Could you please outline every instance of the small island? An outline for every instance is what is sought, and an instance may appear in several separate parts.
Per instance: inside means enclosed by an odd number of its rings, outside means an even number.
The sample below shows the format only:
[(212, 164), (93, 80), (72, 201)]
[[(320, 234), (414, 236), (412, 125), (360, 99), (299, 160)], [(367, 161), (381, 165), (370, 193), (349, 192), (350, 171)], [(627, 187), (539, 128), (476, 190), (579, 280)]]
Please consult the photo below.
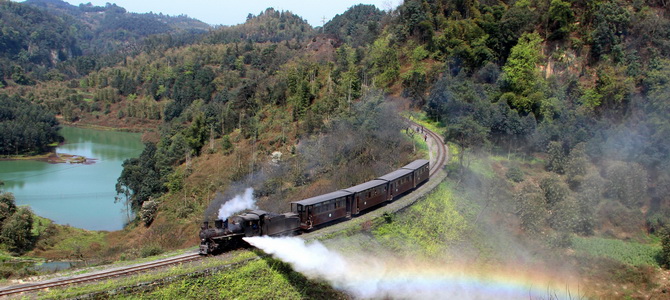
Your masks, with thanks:
[(58, 153), (54, 152), (47, 157), (45, 161), (49, 163), (55, 164), (59, 163), (80, 164), (92, 164), (96, 162), (96, 159), (87, 158), (83, 156), (63, 153)]

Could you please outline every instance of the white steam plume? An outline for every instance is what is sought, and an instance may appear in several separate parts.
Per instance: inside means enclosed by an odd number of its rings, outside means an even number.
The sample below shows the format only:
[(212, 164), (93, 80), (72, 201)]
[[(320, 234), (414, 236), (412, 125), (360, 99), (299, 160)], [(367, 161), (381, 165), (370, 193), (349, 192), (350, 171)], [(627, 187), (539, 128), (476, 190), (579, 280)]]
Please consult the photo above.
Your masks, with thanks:
[(328, 249), (322, 244), (318, 242), (307, 244), (301, 238), (289, 237), (273, 238), (265, 236), (263, 237), (248, 237), (242, 238), (248, 243), (279, 259), (292, 265), (295, 270), (304, 274), (312, 278), (321, 278), (327, 280), (336, 288), (343, 289), (354, 293), (360, 297), (368, 297), (374, 295), (376, 287), (370, 287), (370, 291), (363, 289), (359, 290), (350, 283), (359, 281), (361, 274), (356, 274), (351, 271), (352, 264), (338, 253)]
[(246, 242), (291, 265), (293, 269), (313, 279), (323, 279), (329, 282), (334, 288), (345, 291), (355, 298), (414, 299), (543, 299), (550, 295), (552, 299), (563, 299), (567, 297), (549, 292), (545, 286), (516, 289), (494, 283), (487, 279), (475, 280), (463, 270), (454, 270), (444, 266), (418, 266), (409, 261), (398, 261), (391, 258), (384, 258), (375, 253), (356, 255), (344, 255), (328, 249), (318, 241), (307, 244), (301, 238), (289, 237), (273, 238), (266, 236), (262, 237), (243, 237)]
[(235, 213), (248, 209), (257, 209), (253, 195), (253, 188), (247, 188), (243, 195), (237, 195), (233, 198), (227, 201), (223, 204), (219, 210), (218, 214), (218, 218), (222, 220), (226, 220)]

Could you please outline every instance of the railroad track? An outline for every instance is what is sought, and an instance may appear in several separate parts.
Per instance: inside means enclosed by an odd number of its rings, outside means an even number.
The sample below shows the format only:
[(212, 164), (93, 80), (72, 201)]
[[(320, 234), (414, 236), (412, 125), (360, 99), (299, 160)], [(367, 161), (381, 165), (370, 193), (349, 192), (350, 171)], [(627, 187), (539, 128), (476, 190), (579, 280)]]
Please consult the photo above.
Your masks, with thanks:
[(448, 158), (448, 150), (441, 136), (429, 130), (423, 130), (426, 131), (428, 136), (430, 136), (434, 143), (436, 143), (437, 153), (435, 161), (432, 164), (429, 172), (429, 176), (432, 177), (439, 171), (442, 169), (447, 162)]
[[(446, 163), (448, 159), (448, 151), (444, 142), (443, 138), (438, 134), (423, 127), (423, 134), (425, 134), (431, 139), (435, 146), (437, 151), (435, 159), (431, 159), (430, 163), (431, 163), (429, 174), (430, 177), (433, 177), (437, 172), (443, 168)], [(411, 124), (411, 128), (417, 128), (422, 126), (408, 119), (406, 120)], [(430, 146), (429, 149), (430, 152)]]
[[(2, 297), (45, 289), (89, 282), (121, 276), (153, 269), (196, 260), (202, 257), (196, 253), (189, 253), (178, 256), (131, 266), (105, 270), (95, 273), (70, 277), (60, 278), (34, 283), (28, 283), (2, 288), (0, 288), (0, 297)], [(422, 133), (427, 135), (431, 142), (429, 142), (429, 151), (433, 157), (432, 151), (436, 150), (435, 156), (430, 159), (431, 166), (429, 174), (432, 179), (444, 166), (448, 158), (448, 151), (440, 135), (424, 128)], [(337, 228), (337, 225), (325, 227), (308, 234), (303, 235), (303, 238), (312, 234), (322, 234), (329, 230), (323, 230), (328, 228), (333, 229)], [(356, 219), (370, 218), (376, 217), (375, 213), (370, 215), (358, 217)], [(413, 128), (420, 127), (416, 122), (409, 121)], [(392, 209), (395, 211), (399, 210), (412, 203)], [(381, 213), (382, 209), (378, 209)], [(432, 144), (432, 150), (430, 143)]]
[(52, 280), (35, 283), (22, 284), (0, 289), (0, 296), (6, 296), (56, 287), (61, 287), (66, 285), (90, 282), (95, 280), (108, 279), (113, 277), (122, 276), (151, 269), (169, 266), (175, 264), (187, 262), (201, 258), (197, 253), (190, 253), (169, 258), (127, 267), (112, 269), (90, 274), (89, 274), (66, 278), (60, 278)]

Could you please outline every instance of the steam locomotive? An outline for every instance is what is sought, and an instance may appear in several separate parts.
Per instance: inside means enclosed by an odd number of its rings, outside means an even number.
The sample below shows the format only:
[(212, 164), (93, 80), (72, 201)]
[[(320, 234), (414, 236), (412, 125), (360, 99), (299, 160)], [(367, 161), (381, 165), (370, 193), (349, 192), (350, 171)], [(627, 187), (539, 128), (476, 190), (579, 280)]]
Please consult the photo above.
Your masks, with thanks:
[(202, 256), (245, 245), (242, 237), (292, 235), (326, 225), (328, 223), (357, 215), (364, 211), (372, 209), (385, 202), (393, 200), (425, 183), (429, 177), (429, 160), (419, 159), (397, 170), (373, 180), (345, 189), (291, 203), (291, 212), (280, 214), (268, 212), (261, 210), (254, 210), (222, 220), (216, 220), (211, 228), (208, 221), (204, 222), (199, 235), (201, 240), (199, 252)]

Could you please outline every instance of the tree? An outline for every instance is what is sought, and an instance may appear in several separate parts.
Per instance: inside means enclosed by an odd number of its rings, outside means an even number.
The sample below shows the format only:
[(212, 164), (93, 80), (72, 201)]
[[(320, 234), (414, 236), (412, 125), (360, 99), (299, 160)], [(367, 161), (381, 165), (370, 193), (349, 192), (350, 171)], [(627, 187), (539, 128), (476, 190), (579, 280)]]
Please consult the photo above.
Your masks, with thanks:
[(648, 179), (648, 175), (645, 169), (640, 165), (636, 163), (618, 162), (613, 162), (606, 170), (606, 178), (608, 181), (606, 193), (610, 197), (619, 201), (629, 208), (636, 208), (642, 203), (646, 193)]
[(20, 254), (30, 250), (34, 241), (32, 233), (33, 219), (33, 213), (28, 207), (20, 207), (14, 214), (5, 221), (0, 232), (0, 237), (5, 245), (9, 248), (10, 251)]
[(558, 176), (554, 175), (542, 179), (540, 182), (540, 187), (543, 191), (545, 200), (548, 206), (547, 207), (551, 210), (557, 205), (565, 200), (569, 193), (569, 190), (565, 184), (561, 180)]
[(445, 140), (456, 143), (459, 147), (459, 162), (462, 169), (466, 152), (477, 149), (488, 143), (487, 137), (489, 132), (488, 128), (484, 127), (475, 121), (472, 116), (461, 118), (457, 123), (448, 126), (445, 136)]
[(538, 33), (525, 33), (520, 37), (517, 45), (512, 48), (508, 61), (502, 68), (503, 73), (502, 77), (504, 90), (514, 93), (517, 97), (510, 97), (511, 100), (509, 104), (521, 112), (531, 112), (535, 103), (531, 103), (532, 98), (529, 98), (530, 94), (536, 91), (534, 88), (540, 77), (537, 66), (542, 57), (541, 47), (542, 39)]
[(583, 178), (586, 173), (589, 162), (586, 153), (586, 143), (578, 143), (571, 151), (567, 158), (567, 162), (565, 168), (565, 172), (568, 178), (567, 177), (568, 182), (573, 189), (579, 186), (584, 178)]
[(557, 40), (565, 38), (570, 32), (570, 26), (574, 21), (574, 14), (572, 10), (570, 2), (559, 0), (552, 0), (550, 5), (549, 12), (549, 27), (548, 29), (551, 33), (549, 39), (553, 40)]
[(526, 182), (519, 191), (514, 196), (514, 200), (516, 208), (516, 213), (519, 217), (521, 222), (521, 227), (530, 234), (540, 234), (546, 225), (546, 218), (547, 214), (546, 203), (541, 189), (535, 184), (530, 182)]
[(575, 231), (584, 234), (592, 234), (596, 224), (596, 218), (595, 218), (597, 207), (602, 197), (604, 181), (597, 172), (593, 172), (593, 173), (586, 175), (584, 180), (580, 186), (576, 199), (579, 213)]
[(562, 143), (557, 141), (553, 141), (548, 144), (547, 151), (548, 157), (546, 165), (547, 170), (552, 171), (559, 174), (563, 174), (566, 162), (566, 156), (564, 148)]
[(16, 211), (15, 199), (12, 193), (0, 193), (0, 226), (12, 215), (16, 212)]
[(146, 143), (145, 148), (139, 158), (133, 158), (125, 160), (123, 164), (123, 170), (117, 181), (116, 188), (117, 193), (125, 195), (131, 209), (136, 212), (141, 208), (144, 201), (148, 200), (152, 196), (156, 197), (165, 192), (166, 188), (164, 184), (165, 180), (157, 161), (156, 156), (157, 149), (155, 144), (151, 143)]
[(618, 1), (605, 1), (599, 3), (596, 12), (594, 16), (592, 37), (593, 43), (591, 54), (594, 59), (599, 59), (601, 55), (609, 53), (617, 45), (622, 41), (631, 18), (631, 14), (623, 4)]
[(184, 135), (186, 139), (187, 143), (191, 149), (192, 154), (199, 155), (202, 148), (205, 145), (209, 138), (210, 131), (205, 122), (203, 114), (199, 114), (192, 123), (190, 127), (186, 131)]
[(660, 254), (660, 262), (662, 266), (666, 268), (670, 268), (670, 228), (666, 227), (664, 227), (664, 228), (660, 230), (659, 234), (661, 238), (661, 244), (662, 248)]
[(552, 228), (562, 233), (570, 233), (574, 232), (578, 225), (579, 215), (579, 208), (578, 204), (574, 198), (569, 197), (554, 206), (549, 217), (549, 223)]

